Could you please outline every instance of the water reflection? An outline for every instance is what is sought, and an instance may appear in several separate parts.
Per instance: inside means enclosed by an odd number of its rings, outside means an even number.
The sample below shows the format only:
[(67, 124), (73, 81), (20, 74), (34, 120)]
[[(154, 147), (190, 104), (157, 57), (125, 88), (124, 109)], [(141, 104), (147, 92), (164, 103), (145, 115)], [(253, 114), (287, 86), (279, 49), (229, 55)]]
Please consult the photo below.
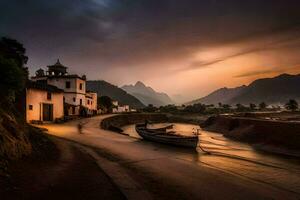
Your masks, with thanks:
[[(175, 158), (187, 161), (194, 162), (199, 165), (204, 165), (244, 177), (252, 180), (271, 185), (279, 189), (291, 191), (296, 193), (300, 193), (300, 160), (296, 158), (280, 156), (255, 150), (251, 145), (231, 140), (224, 137), (220, 134), (201, 130), (201, 134), (199, 136), (200, 146), (211, 154), (206, 154), (199, 148), (197, 149), (197, 153), (194, 152), (171, 147), (166, 147)], [(195, 130), (199, 128), (198, 126), (187, 124), (174, 124), (174, 131), (184, 135), (192, 135)], [(130, 125), (123, 128), (125, 133), (129, 134), (131, 137), (140, 138), (133, 125)], [(167, 124), (155, 124), (154, 127), (160, 127)]]

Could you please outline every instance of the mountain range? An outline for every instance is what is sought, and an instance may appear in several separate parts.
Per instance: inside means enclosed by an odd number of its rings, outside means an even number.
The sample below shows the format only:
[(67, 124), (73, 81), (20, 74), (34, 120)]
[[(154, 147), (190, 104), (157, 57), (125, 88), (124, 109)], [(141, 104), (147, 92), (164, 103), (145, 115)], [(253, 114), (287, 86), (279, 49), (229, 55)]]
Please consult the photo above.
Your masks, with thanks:
[(148, 105), (151, 104), (155, 106), (162, 106), (170, 104), (173, 104), (173, 102), (169, 96), (165, 93), (157, 92), (153, 89), (151, 87), (147, 86), (143, 83), (140, 81), (139, 81), (134, 85), (125, 85), (122, 87), (121, 88), (130, 94), (134, 96), (141, 101), (144, 105)]
[(196, 100), (186, 103), (189, 104), (201, 103), (206, 104), (218, 104), (219, 102), (225, 104), (235, 104), (239, 103), (244, 104), (254, 103), (259, 104), (257, 103), (265, 102), (269, 104), (282, 104), (286, 103), (289, 99), (293, 99), (300, 100), (300, 74), (296, 75), (282, 74), (273, 78), (269, 78), (259, 79), (254, 81), (247, 86), (242, 86), (234, 88), (222, 88), (217, 90), (206, 96)]
[(127, 92), (120, 88), (107, 82), (102, 80), (97, 80), (99, 81), (87, 81), (87, 90), (89, 90), (97, 92), (98, 96), (108, 96), (114, 100), (116, 100), (121, 104), (129, 105), (131, 107), (136, 109), (145, 107), (145, 105), (139, 100), (135, 97), (127, 93)]

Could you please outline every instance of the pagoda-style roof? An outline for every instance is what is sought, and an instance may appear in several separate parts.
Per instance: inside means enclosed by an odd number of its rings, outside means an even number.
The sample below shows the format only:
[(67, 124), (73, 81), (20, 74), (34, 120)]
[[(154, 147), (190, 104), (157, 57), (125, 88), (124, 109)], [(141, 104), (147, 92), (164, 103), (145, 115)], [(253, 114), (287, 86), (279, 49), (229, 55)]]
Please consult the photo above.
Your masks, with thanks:
[(51, 75), (63, 75), (67, 74), (67, 67), (61, 64), (59, 60), (59, 58), (56, 63), (53, 65), (46, 66), (48, 67), (48, 74)]
[(51, 68), (55, 67), (60, 68), (67, 68), (67, 67), (61, 64), (59, 59), (57, 59), (57, 62), (53, 65), (49, 65), (48, 68), (51, 67)]
[(39, 68), (36, 72), (36, 76), (39, 77), (43, 77), (45, 74), (44, 70), (40, 68), (40, 70)]

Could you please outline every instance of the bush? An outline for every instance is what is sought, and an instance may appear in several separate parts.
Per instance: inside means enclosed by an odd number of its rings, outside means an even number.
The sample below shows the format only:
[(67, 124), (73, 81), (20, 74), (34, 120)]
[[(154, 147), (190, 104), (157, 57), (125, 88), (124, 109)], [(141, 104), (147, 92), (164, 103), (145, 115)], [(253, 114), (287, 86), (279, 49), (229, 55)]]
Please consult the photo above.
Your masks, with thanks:
[(15, 40), (6, 38), (1, 38), (0, 43), (0, 95), (5, 98), (1, 98), (0, 102), (2, 107), (13, 106), (13, 100), (22, 96), (21, 91), (24, 91), (26, 82), (28, 78), (28, 70), (24, 66), (27, 62), (28, 58), (25, 54), (26, 51), (22, 44)]
[(294, 111), (298, 109), (298, 102), (296, 100), (292, 99), (290, 99), (289, 102), (287, 102), (285, 106), (287, 110), (289, 110)]
[(0, 55), (0, 90), (1, 94), (8, 94), (12, 92), (18, 92), (22, 90), (25, 86), (25, 83), (26, 77), (23, 69), (18, 66), (17, 65), (15, 61), (11, 59), (7, 59)]

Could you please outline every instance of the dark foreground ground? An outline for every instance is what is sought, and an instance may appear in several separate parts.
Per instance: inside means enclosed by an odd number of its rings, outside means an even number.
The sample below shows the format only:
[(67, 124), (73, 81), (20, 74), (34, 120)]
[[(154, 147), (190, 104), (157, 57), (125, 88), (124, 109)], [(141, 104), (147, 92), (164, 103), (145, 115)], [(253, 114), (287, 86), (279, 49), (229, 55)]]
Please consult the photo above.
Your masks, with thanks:
[(124, 199), (124, 197), (103, 171), (98, 167), (94, 161), (89, 155), (82, 152), (75, 147), (70, 143), (58, 139), (54, 139), (55, 143), (58, 147), (58, 151), (52, 151), (48, 158), (34, 156), (21, 160), (13, 162), (9, 164), (9, 169), (6, 175), (0, 177), (0, 200), (25, 199), (74, 199)]

